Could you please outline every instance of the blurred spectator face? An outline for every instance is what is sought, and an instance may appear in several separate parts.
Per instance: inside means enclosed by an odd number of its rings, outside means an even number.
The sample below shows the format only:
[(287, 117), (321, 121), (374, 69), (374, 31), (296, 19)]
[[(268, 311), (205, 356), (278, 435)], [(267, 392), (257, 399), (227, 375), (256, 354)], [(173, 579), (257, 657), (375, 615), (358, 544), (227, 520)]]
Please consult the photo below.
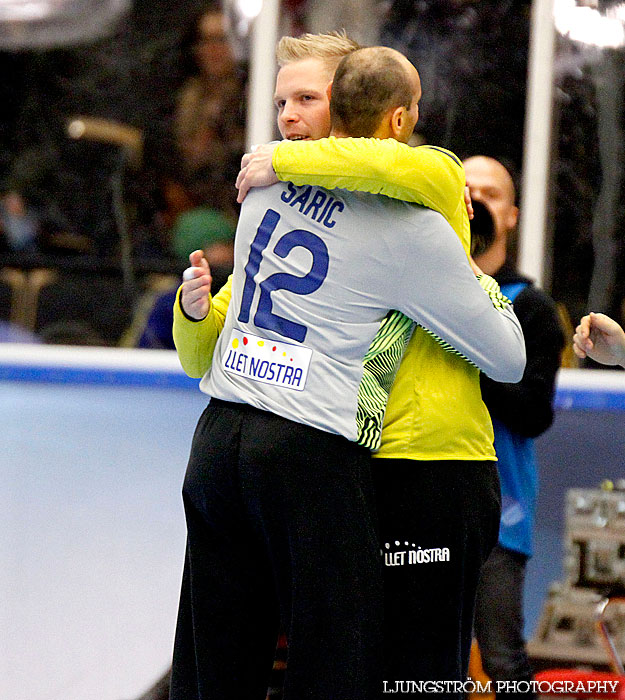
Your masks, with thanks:
[(14, 191), (9, 191), (4, 197), (3, 201), (6, 212), (10, 215), (16, 217), (23, 217), (26, 213), (26, 207), (23, 199), (21, 195)]
[(472, 198), (485, 204), (489, 209), (493, 217), (497, 237), (505, 236), (516, 227), (518, 216), (518, 208), (514, 205), (515, 197), (514, 185), (510, 175), (505, 167), (495, 159), (482, 156), (474, 156), (464, 161), (467, 185), (469, 186)]
[(28, 208), (27, 204), (19, 193), (14, 191), (9, 191), (0, 199), (0, 231), (7, 243), (10, 250), (17, 251), (31, 251), (35, 250), (40, 229), (38, 220), (32, 211)]
[(332, 76), (321, 59), (311, 58), (285, 64), (278, 72), (274, 100), (278, 113), (278, 127), (283, 138), (294, 140), (315, 140), (329, 136), (330, 130), (329, 90), (332, 80)]
[(233, 72), (235, 64), (234, 57), (230, 47), (225, 29), (224, 18), (221, 12), (209, 12), (202, 17), (198, 25), (197, 40), (194, 47), (195, 56), (199, 68), (202, 74), (209, 77), (224, 77)]

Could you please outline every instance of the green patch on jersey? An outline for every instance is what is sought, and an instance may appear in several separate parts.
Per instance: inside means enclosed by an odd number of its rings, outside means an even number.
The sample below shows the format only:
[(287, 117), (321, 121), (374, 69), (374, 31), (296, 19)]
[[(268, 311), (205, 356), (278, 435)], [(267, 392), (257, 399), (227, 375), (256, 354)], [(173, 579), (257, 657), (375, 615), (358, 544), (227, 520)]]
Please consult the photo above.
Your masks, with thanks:
[(380, 447), (383, 420), (391, 388), (405, 350), (414, 328), (414, 322), (399, 311), (390, 311), (384, 319), (363, 361), (363, 376), (359, 387), (356, 419), (358, 435), (357, 443), (374, 451)]

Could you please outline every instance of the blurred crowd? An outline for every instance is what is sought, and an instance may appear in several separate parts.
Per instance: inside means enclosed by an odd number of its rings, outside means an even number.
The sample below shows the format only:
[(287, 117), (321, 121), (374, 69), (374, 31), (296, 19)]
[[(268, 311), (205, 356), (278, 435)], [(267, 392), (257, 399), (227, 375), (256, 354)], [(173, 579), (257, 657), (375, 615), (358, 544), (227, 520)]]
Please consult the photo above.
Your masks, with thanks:
[[(235, 1), (182, 0), (174, 6), (161, 0), (138, 0), (112, 35), (87, 45), (35, 51), (0, 52), (0, 64), (4, 77), (0, 90), (0, 293), (7, 301), (2, 321), (16, 324), (40, 337), (49, 326), (69, 325), (76, 333), (60, 333), (61, 341), (170, 347), (149, 328), (150, 317), (163, 293), (171, 293), (191, 251), (202, 247), (215, 270), (216, 284), (225, 279), (232, 265), (232, 246), (238, 208), (233, 184), (245, 145), (248, 27), (237, 18)], [(530, 0), (344, 0), (283, 0), (280, 33), (318, 32), (343, 28), (361, 43), (382, 43), (401, 50), (419, 68), (424, 91), (415, 142), (445, 146), (463, 157), (479, 153), (499, 159), (514, 173), (521, 173), (531, 9)], [(621, 175), (610, 178), (606, 174), (622, 171), (622, 112), (607, 99), (622, 92), (622, 50), (614, 49), (596, 53), (560, 37), (555, 69), (556, 99), (550, 226), (553, 243), (549, 264), (551, 292), (572, 319), (586, 313), (589, 301), (621, 321), (621, 302), (625, 295), (618, 276), (622, 254), (619, 234)], [(50, 300), (55, 295), (69, 299), (62, 286), (76, 284), (75, 278), (94, 279), (119, 303), (111, 303), (111, 319), (98, 321), (91, 308), (73, 311), (67, 301)], [(592, 258), (603, 262), (593, 274)]]

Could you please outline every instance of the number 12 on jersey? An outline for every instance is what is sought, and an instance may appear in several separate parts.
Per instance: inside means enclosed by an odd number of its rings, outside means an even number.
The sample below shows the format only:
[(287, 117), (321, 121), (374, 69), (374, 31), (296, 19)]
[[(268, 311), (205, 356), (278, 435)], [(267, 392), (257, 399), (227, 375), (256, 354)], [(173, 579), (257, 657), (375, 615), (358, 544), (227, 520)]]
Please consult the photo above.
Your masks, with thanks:
[[(277, 241), (273, 249), (273, 254), (285, 260), (294, 248), (301, 247), (309, 251), (312, 256), (312, 265), (308, 273), (302, 277), (284, 272), (274, 273), (259, 282), (260, 294), (253, 322), (255, 326), (273, 331), (283, 336), (301, 343), (305, 340), (308, 328), (302, 324), (273, 313), (272, 309), (273, 305), (271, 295), (274, 291), (283, 290), (299, 295), (308, 295), (320, 288), (328, 274), (329, 256), (326, 244), (317, 234), (301, 229), (294, 229), (281, 236)], [(257, 286), (255, 279), (259, 271), (264, 252), (267, 248), (280, 220), (280, 214), (269, 208), (265, 213), (252, 242), (245, 270), (245, 280), (238, 320), (242, 323), (248, 323)]]

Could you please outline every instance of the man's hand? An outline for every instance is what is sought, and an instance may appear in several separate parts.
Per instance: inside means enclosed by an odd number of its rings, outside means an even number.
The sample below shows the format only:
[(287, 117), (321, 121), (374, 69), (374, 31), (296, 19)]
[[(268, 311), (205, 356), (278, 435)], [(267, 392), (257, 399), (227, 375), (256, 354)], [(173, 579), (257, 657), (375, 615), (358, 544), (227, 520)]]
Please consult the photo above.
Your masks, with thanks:
[(237, 177), (236, 186), (238, 190), (237, 202), (242, 203), (250, 187), (262, 187), (271, 185), (277, 183), (278, 179), (274, 170), (272, 162), (273, 152), (277, 144), (258, 145), (252, 153), (246, 153), (243, 157), (241, 163), (241, 169)]
[(573, 349), (578, 358), (588, 357), (600, 363), (608, 365), (620, 365), (625, 366), (625, 333), (618, 323), (606, 315), (599, 313), (591, 313), (581, 319), (573, 337)]
[(196, 320), (201, 320), (206, 317), (210, 309), (209, 297), (211, 289), (212, 279), (208, 262), (202, 250), (195, 250), (189, 257), (191, 266), (183, 272), (183, 282), (180, 300), (183, 311), (188, 316)]

